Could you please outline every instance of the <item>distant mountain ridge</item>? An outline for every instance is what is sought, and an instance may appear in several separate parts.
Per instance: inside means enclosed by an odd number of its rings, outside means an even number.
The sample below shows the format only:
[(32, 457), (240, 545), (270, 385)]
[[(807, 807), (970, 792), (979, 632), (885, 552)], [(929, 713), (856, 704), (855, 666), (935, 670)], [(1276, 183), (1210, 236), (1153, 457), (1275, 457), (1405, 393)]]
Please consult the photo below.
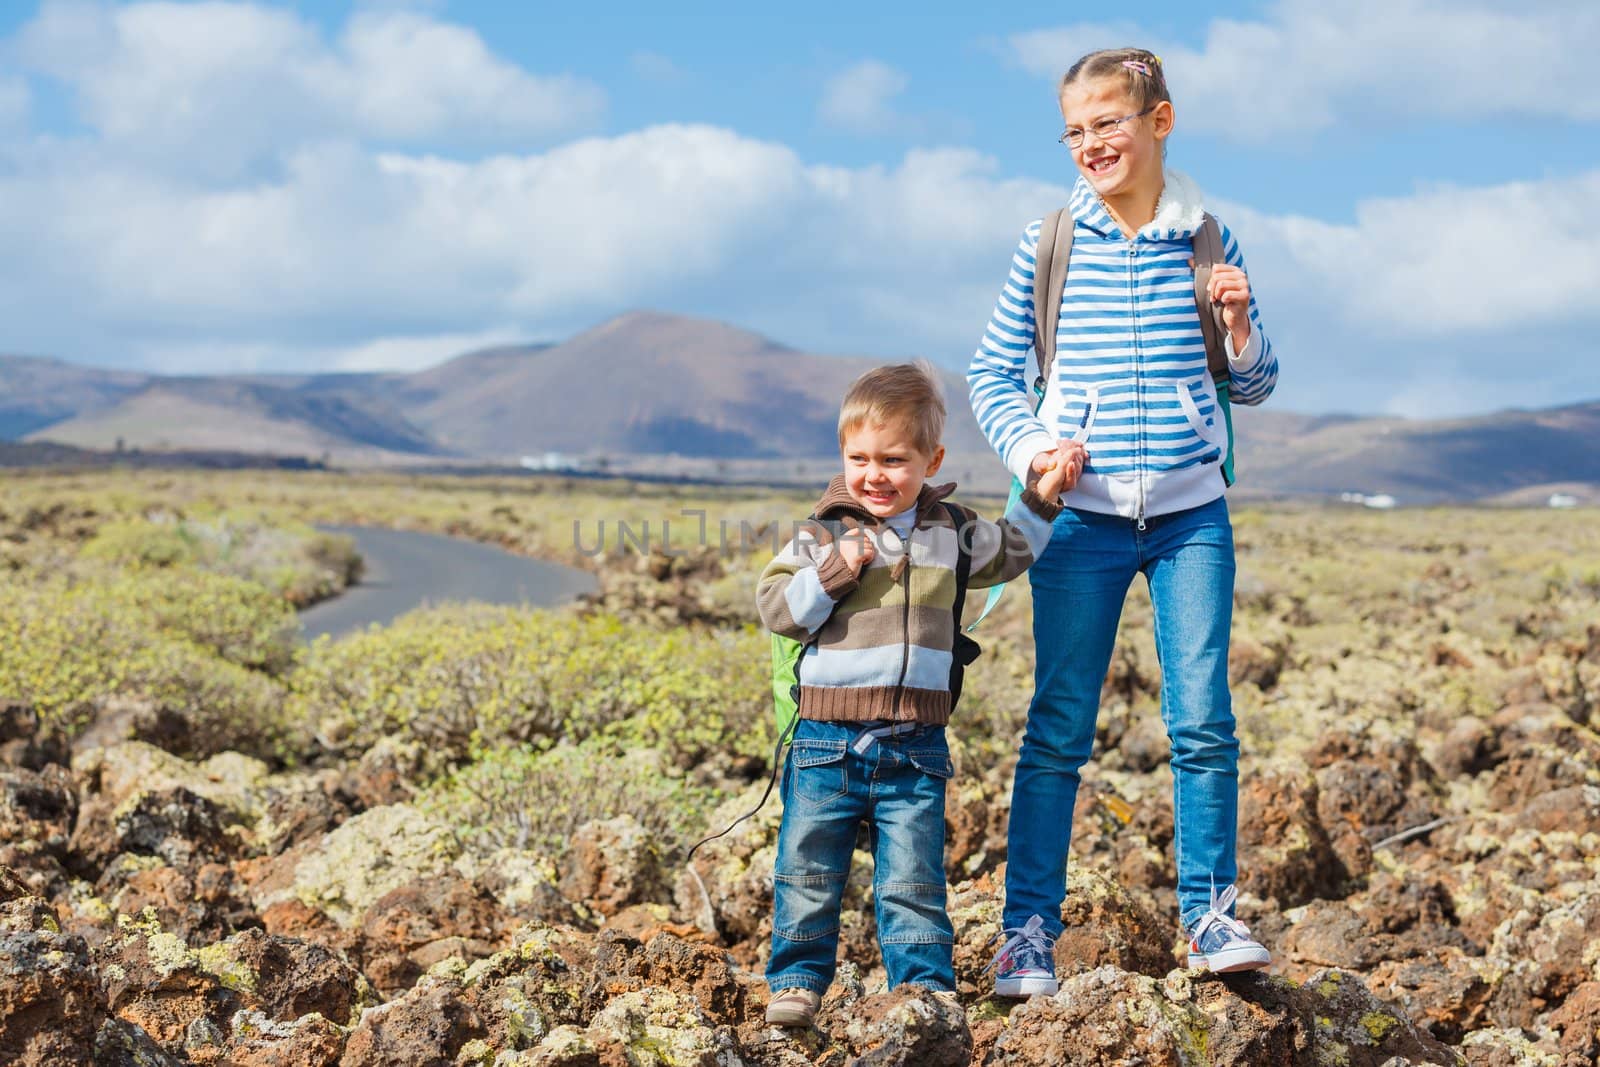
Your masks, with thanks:
[[(640, 310), (617, 317), (558, 344), (498, 347), (466, 353), (421, 371), (176, 377), (94, 368), (44, 358), (0, 356), (0, 440), (61, 443), (82, 448), (265, 453), (352, 464), (515, 463), (523, 456), (603, 457), (635, 471), (680, 458), (711, 469), (774, 477), (836, 450), (836, 406), (851, 379), (883, 359), (805, 353), (725, 323)], [(1240, 477), (1248, 492), (1332, 494), (1348, 491), (1391, 493), (1409, 502), (1532, 494), (1542, 486), (1600, 487), (1600, 400), (1556, 408), (1444, 420), (1302, 415), (1265, 409), (1236, 409)], [(950, 370), (944, 376), (950, 413), (945, 444), (966, 468), (1003, 477), (967, 408), (963, 375)]]

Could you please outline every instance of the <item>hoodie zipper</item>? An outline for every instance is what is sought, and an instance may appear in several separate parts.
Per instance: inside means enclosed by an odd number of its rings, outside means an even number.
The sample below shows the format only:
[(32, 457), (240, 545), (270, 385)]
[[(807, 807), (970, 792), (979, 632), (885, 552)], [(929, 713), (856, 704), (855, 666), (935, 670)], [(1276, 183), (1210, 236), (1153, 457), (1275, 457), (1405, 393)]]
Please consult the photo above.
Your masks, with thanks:
[(1146, 451), (1142, 364), (1139, 346), (1139, 307), (1137, 299), (1137, 282), (1136, 263), (1137, 249), (1136, 236), (1128, 240), (1128, 266), (1127, 271), (1129, 291), (1128, 296), (1132, 323), (1133, 357), (1135, 396), (1135, 411), (1138, 422), (1135, 472), (1138, 488), (1137, 527), (1142, 533), (1146, 528)]
[(911, 566), (911, 539), (915, 532), (915, 519), (904, 543), (904, 553), (899, 564), (903, 590), (902, 633), (902, 659), (899, 676), (893, 698), (891, 716), (892, 721), (899, 721), (902, 700), (909, 659), (910, 576)]

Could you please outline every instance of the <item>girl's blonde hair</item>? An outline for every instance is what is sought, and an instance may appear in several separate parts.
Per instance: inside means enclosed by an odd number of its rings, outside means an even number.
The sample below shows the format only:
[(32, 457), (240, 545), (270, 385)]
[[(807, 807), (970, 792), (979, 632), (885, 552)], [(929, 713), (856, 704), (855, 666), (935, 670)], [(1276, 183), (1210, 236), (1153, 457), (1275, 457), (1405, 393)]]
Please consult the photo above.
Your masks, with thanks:
[(917, 451), (931, 456), (941, 445), (946, 413), (942, 390), (936, 370), (927, 360), (877, 367), (857, 377), (845, 395), (838, 419), (839, 442), (842, 449), (847, 434), (865, 425), (887, 425), (907, 430)]
[(1121, 81), (1129, 97), (1141, 111), (1162, 102), (1171, 102), (1161, 59), (1152, 52), (1138, 48), (1119, 48), (1095, 51), (1083, 56), (1066, 71), (1058, 85), (1058, 98), (1070, 87), (1078, 82), (1111, 78)]

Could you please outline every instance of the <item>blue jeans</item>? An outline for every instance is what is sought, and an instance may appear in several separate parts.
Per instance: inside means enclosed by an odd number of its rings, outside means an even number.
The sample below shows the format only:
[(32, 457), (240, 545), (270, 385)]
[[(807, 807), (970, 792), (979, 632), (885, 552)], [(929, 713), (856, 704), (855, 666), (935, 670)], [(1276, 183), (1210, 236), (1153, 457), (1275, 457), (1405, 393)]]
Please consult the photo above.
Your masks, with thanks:
[(1160, 708), (1170, 741), (1180, 918), (1187, 929), (1208, 909), (1212, 880), (1219, 888), (1235, 882), (1239, 751), (1226, 674), (1235, 568), (1233, 537), (1225, 501), (1220, 498), (1197, 508), (1147, 519), (1145, 531), (1123, 517), (1066, 509), (1055, 522), (1051, 541), (1029, 574), (1034, 601), (1035, 687), (1014, 779), (1008, 837), (1005, 926), (1021, 927), (1033, 913), (1042, 916), (1050, 936), (1059, 936), (1073, 810), (1082, 767), (1091, 754), (1100, 697), (1125, 596), (1136, 572), (1145, 574), (1152, 598), (1155, 643), (1162, 675)]
[(798, 986), (822, 994), (833, 980), (838, 947), (841, 900), (860, 823), (867, 822), (875, 865), (874, 898), (878, 937), (890, 988), (912, 981), (934, 989), (954, 990), (953, 929), (946, 910), (946, 878), (943, 861), (945, 791), (952, 767), (943, 727), (925, 727), (916, 733), (877, 741), (863, 756), (850, 747), (866, 724), (800, 720), (789, 751), (782, 786), (783, 812), (775, 862), (774, 927), (767, 979), (772, 992)]

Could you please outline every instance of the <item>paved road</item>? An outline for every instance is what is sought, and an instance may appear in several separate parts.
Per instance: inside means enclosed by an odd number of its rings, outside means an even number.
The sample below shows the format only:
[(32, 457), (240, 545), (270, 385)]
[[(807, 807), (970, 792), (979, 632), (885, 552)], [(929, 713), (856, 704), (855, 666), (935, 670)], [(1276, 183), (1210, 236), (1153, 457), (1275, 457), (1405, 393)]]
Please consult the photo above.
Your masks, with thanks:
[(323, 634), (341, 635), (374, 623), (386, 624), (400, 614), (426, 604), (467, 601), (554, 607), (598, 588), (594, 575), (566, 566), (520, 557), (490, 545), (434, 534), (369, 527), (328, 525), (317, 528), (352, 537), (366, 565), (363, 580), (340, 596), (309, 607), (300, 616), (307, 640)]

